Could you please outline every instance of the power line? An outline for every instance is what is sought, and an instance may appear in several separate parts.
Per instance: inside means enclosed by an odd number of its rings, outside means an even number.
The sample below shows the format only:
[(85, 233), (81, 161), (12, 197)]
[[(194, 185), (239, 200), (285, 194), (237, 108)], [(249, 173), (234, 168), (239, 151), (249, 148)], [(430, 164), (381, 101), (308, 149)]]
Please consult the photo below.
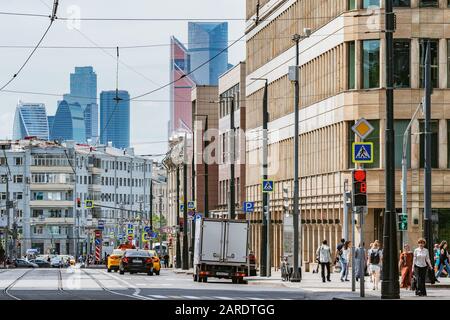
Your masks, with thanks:
[(0, 87), (0, 92), (6, 88), (7, 86), (13, 82), (25, 67), (28, 63), (43, 41), (48, 33), (56, 18), (56, 16), (58, 5), (58, 0), (54, 0), (53, 10), (52, 11), (52, 15), (48, 18), (50, 18), (50, 23), (42, 36), (25, 61), (21, 66), (18, 71), (14, 74), (10, 80), (6, 82), (3, 86)]

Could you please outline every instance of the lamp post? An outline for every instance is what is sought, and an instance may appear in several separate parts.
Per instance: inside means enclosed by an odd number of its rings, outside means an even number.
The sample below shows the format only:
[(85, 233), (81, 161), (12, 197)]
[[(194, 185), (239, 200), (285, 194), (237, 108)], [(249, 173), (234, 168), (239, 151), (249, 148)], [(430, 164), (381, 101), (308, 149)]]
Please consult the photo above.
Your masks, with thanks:
[[(208, 200), (209, 202), (208, 193), (208, 160), (209, 160), (207, 156), (203, 158), (204, 166), (204, 186), (205, 190), (204, 195), (204, 203), (205, 217), (206, 219), (209, 215)], [(194, 114), (194, 117), (205, 117), (205, 134), (208, 129), (208, 115), (206, 114)], [(205, 152), (208, 145), (208, 141), (205, 138), (203, 133), (203, 137), (204, 145), (203, 147)]]
[[(296, 45), (296, 65), (293, 67), (295, 72), (289, 72), (290, 80), (294, 82), (294, 86), (295, 90), (294, 95), (294, 166), (294, 192), (293, 199), (294, 204), (293, 213), (294, 235), (294, 271), (291, 280), (293, 282), (300, 282), (302, 279), (302, 274), (301, 270), (302, 264), (302, 245), (299, 249), (299, 239), (302, 239), (301, 232), (302, 234), (301, 221), (299, 214), (299, 140), (299, 92), (300, 88), (299, 77), (299, 42), (303, 39), (308, 38), (311, 34), (311, 30), (305, 27), (304, 31), (304, 35), (295, 34), (292, 39)], [(290, 70), (292, 70), (292, 66)]]
[[(260, 270), (260, 276), (270, 276), (271, 272), (270, 253), (270, 223), (269, 194), (263, 191), (263, 201), (262, 224), (261, 239)], [(269, 118), (268, 107), (268, 78), (253, 78), (250, 80), (261, 80), (265, 81), (263, 101), (263, 122), (262, 126), (263, 136), (263, 144), (262, 151), (263, 149), (262, 172), (263, 180), (268, 179), (268, 122)]]

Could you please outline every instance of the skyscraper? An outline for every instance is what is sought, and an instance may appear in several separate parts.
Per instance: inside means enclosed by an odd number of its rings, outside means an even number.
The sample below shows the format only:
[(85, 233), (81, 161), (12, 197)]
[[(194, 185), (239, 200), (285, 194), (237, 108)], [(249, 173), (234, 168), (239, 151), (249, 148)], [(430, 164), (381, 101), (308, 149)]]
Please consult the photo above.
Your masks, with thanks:
[(87, 66), (85, 67), (75, 67), (75, 73), (70, 73), (70, 94), (65, 94), (63, 99), (69, 103), (79, 103), (83, 110), (85, 117), (86, 139), (95, 139), (98, 135), (98, 106), (91, 106), (97, 104), (97, 76), (92, 66)]
[(176, 37), (171, 37), (171, 43), (170, 78), (171, 82), (175, 81), (170, 87), (170, 98), (171, 102), (170, 113), (169, 136), (180, 128), (181, 124), (184, 123), (190, 127), (192, 122), (191, 105), (190, 101), (192, 88), (195, 84), (189, 76), (183, 77), (189, 72), (190, 66), (189, 55), (188, 51), (182, 43)]
[(197, 70), (193, 72), (193, 79), (197, 85), (217, 85), (219, 76), (228, 70), (228, 22), (188, 22), (188, 37), (190, 61), (190, 69), (194, 70), (212, 58), (214, 59)]
[(86, 143), (86, 133), (84, 117), (82, 108), (79, 103), (69, 103), (64, 100), (59, 102), (58, 108), (53, 122), (51, 140), (72, 140), (78, 143)]
[(22, 139), (28, 136), (35, 136), (40, 139), (45, 140), (49, 140), (49, 129), (45, 105), (38, 103), (24, 103), (19, 101), (19, 102), (16, 108), (15, 117), (13, 125), (13, 139), (17, 140)]
[(56, 116), (47, 116), (48, 122), (49, 135), (49, 139), (52, 139), (52, 130), (55, 117)]
[(112, 142), (112, 147), (124, 149), (130, 147), (130, 96), (128, 92), (123, 90), (118, 91), (119, 102), (115, 100), (116, 96), (116, 90), (110, 91), (102, 91), (100, 95), (100, 143), (105, 144)]

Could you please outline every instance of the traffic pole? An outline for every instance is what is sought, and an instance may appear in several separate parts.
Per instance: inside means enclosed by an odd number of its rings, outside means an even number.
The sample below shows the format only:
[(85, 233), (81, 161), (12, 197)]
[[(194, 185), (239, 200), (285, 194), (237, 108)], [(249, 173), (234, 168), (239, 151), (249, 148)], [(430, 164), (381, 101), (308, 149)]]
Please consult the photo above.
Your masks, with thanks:
[(176, 208), (177, 216), (177, 220), (176, 218), (177, 223), (176, 244), (176, 256), (175, 267), (178, 269), (182, 268), (181, 267), (181, 250), (180, 245), (181, 247), (180, 240), (180, 187), (179, 189), (180, 183), (180, 171), (179, 166), (177, 166), (176, 176), (177, 182), (177, 210)]
[[(268, 239), (267, 235), (268, 229), (268, 218), (269, 212), (268, 203), (268, 193), (264, 192), (263, 193), (262, 227), (261, 234), (261, 240), (260, 271), (260, 276), (267, 276), (268, 272), (267, 268), (268, 262)], [(266, 79), (264, 91), (263, 104), (263, 162), (262, 168), (263, 174), (263, 181), (268, 178), (267, 171), (268, 164), (267, 163), (267, 154), (268, 122), (268, 80)]]
[(234, 109), (235, 101), (234, 97), (230, 97), (231, 102), (230, 105), (230, 142), (230, 199), (230, 219), (233, 220), (235, 219), (235, 130)]
[(184, 148), (183, 171), (183, 193), (184, 197), (183, 220), (183, 245), (182, 270), (189, 270), (188, 258), (189, 254), (188, 253), (188, 246), (187, 225), (187, 216), (188, 206), (187, 201), (188, 203), (187, 194), (188, 196), (187, 189), (187, 156), (186, 158), (187, 153), (186, 146), (187, 148), (186, 134), (184, 140)]
[[(395, 200), (395, 147), (394, 114), (393, 110), (394, 102), (393, 75), (393, 34), (395, 27), (395, 17), (393, 11), (393, 0), (385, 0), (385, 21), (386, 28), (385, 32), (386, 46), (386, 111), (385, 150), (385, 182), (386, 206), (384, 218), (383, 241), (384, 250), (383, 269), (383, 277), (381, 287), (381, 295), (382, 299), (400, 299), (399, 277), (397, 261), (398, 257), (397, 246), (397, 222)], [(361, 229), (361, 234), (363, 233), (363, 229)]]

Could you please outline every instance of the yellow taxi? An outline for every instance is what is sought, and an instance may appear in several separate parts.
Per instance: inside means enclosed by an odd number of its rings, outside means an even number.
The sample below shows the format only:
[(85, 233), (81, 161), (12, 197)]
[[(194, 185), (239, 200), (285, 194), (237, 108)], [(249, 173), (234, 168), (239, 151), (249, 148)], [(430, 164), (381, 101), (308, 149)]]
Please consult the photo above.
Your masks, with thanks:
[(153, 260), (153, 270), (156, 275), (160, 275), (161, 265), (161, 263), (156, 251), (154, 250), (145, 250), (149, 252)]
[(116, 272), (120, 269), (119, 268), (120, 261), (123, 256), (125, 251), (121, 249), (115, 249), (108, 258), (107, 265), (107, 271), (110, 272), (113, 270)]

